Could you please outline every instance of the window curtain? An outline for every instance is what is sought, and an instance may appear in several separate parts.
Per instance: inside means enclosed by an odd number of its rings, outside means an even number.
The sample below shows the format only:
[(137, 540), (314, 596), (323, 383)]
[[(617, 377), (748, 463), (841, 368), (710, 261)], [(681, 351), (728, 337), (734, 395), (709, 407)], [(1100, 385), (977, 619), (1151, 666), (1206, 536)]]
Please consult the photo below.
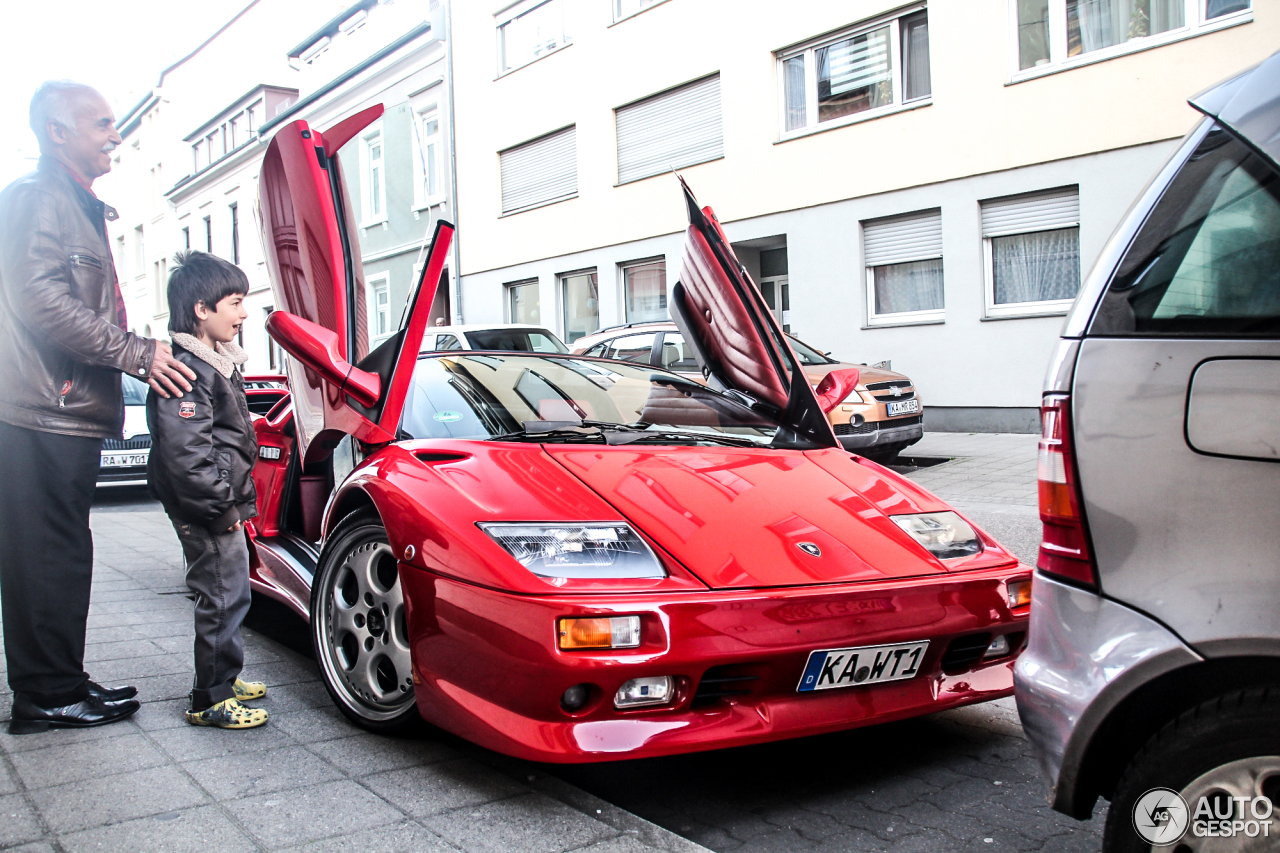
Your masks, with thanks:
[(628, 322), (660, 321), (667, 319), (667, 301), (665, 271), (665, 263), (659, 263), (626, 268), (626, 317)]
[(927, 17), (924, 13), (903, 19), (901, 25), (903, 64), (904, 100), (911, 100), (925, 97), (931, 94), (929, 42)]
[(1085, 53), (1184, 26), (1185, 8), (1184, 0), (1067, 0), (1068, 28), (1079, 30), (1080, 51)]
[(598, 289), (596, 273), (566, 276), (562, 279), (564, 316), (565, 340), (570, 343), (597, 330), (599, 325)]
[(991, 238), (995, 304), (1002, 304), (1071, 299), (1076, 296), (1080, 281), (1079, 238), (1078, 227)]
[(875, 306), (876, 315), (940, 309), (944, 307), (943, 275), (943, 259), (928, 260), (873, 267)]

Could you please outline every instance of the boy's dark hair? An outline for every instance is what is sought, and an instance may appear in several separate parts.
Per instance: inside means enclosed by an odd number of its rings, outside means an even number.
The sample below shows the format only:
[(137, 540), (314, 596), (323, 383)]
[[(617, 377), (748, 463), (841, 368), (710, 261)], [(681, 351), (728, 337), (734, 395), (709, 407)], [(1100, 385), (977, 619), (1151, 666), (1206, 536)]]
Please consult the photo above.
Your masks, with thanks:
[(195, 305), (202, 301), (209, 310), (216, 310), (217, 303), (227, 296), (248, 294), (249, 284), (246, 274), (235, 265), (213, 254), (194, 250), (177, 252), (173, 258), (173, 267), (170, 273), (167, 290), (169, 313), (168, 327), (171, 333), (198, 334), (199, 321), (195, 313)]

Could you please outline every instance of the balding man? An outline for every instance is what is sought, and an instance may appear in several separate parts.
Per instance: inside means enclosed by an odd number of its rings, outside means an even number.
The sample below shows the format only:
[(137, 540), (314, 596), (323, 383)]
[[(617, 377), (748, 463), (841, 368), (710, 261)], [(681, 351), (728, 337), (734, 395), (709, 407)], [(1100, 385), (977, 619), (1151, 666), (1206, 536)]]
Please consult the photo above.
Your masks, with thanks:
[(30, 124), (39, 140), (41, 155), (36, 171), (15, 181), (0, 193), (0, 585), (8, 681), (14, 694), (9, 731), (17, 735), (57, 727), (97, 726), (126, 718), (139, 708), (134, 687), (105, 688), (89, 680), (83, 662), (92, 567), (92, 542), (89, 521), (103, 438), (121, 438), (123, 419), (121, 371), (149, 382), (160, 394), (181, 396), (195, 374), (174, 359), (167, 344), (137, 336), (126, 330), (124, 306), (107, 237), (106, 222), (117, 214), (92, 193), (92, 181), (111, 170), (111, 151), (121, 143), (110, 107), (100, 93), (87, 86), (61, 81), (42, 84), (31, 101)]

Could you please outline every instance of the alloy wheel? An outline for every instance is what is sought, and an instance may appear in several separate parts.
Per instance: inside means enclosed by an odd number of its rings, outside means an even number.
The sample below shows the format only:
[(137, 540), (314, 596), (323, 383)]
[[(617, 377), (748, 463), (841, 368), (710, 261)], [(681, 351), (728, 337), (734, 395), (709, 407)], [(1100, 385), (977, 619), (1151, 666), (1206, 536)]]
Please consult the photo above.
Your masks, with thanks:
[(333, 562), (322, 568), (315, 611), (317, 646), (331, 691), (343, 706), (361, 722), (397, 722), (414, 704), (411, 661), (402, 591), (400, 586), (396, 559), (391, 551), (383, 528), (368, 523), (342, 539), (344, 547), (335, 553)]

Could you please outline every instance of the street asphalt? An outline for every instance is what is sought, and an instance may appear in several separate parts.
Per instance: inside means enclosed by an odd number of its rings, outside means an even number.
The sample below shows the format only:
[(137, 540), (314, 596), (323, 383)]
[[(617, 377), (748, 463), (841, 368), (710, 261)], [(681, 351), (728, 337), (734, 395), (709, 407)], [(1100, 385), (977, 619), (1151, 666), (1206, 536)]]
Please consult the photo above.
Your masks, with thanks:
[[(536, 765), (499, 756), (427, 726), (405, 738), (367, 734), (338, 715), (318, 678), (301, 621), (271, 601), (256, 602), (246, 631), (247, 677), (267, 681), (271, 723), (261, 729), (235, 733), (191, 728), (181, 719), (190, 682), (192, 622), (176, 538), (162, 512), (137, 489), (102, 490), (94, 508), (95, 576), (86, 661), (92, 677), (105, 684), (135, 683), (145, 704), (134, 720), (102, 728), (16, 737), (0, 733), (0, 851), (207, 851), (214, 849), (337, 851), (451, 851), (517, 853), (683, 851), (1097, 851), (1103, 817), (1082, 824), (1047, 810), (1041, 779), (1010, 700), (834, 735), (674, 758), (570, 767)], [(1038, 540), (1034, 436), (927, 434), (899, 470), (934, 491), (1030, 562)], [(0, 685), (0, 719), (7, 719), (12, 696)]]

